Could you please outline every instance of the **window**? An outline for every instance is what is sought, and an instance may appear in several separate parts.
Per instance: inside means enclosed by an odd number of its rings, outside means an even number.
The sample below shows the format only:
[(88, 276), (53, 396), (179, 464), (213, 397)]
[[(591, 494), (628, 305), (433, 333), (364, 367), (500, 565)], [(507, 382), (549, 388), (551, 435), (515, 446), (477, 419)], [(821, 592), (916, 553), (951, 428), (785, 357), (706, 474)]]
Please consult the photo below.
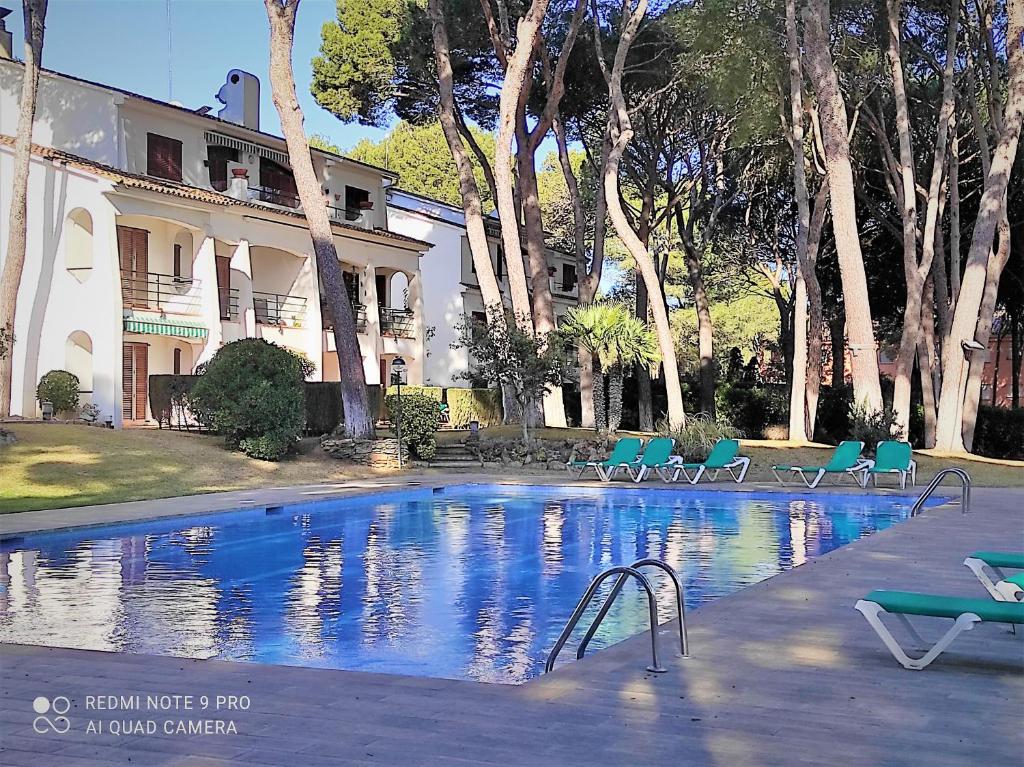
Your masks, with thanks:
[(576, 268), (575, 265), (569, 264), (563, 264), (562, 269), (562, 288), (563, 292), (570, 293), (575, 289), (577, 282)]
[(222, 192), (227, 190), (229, 182), (227, 170), (228, 162), (239, 162), (238, 150), (231, 147), (210, 145), (207, 149), (209, 175), (212, 188)]
[(173, 246), (173, 277), (182, 277), (181, 268), (181, 253), (182, 249), (180, 244), (176, 243)]
[(353, 221), (358, 219), (362, 213), (364, 209), (371, 205), (370, 200), (370, 193), (366, 190), (356, 187), (346, 185), (345, 190), (345, 214), (346, 220)]
[(180, 376), (181, 372), (182, 350), (179, 348), (174, 348), (173, 353), (173, 374)]
[(292, 208), (297, 208), (299, 204), (297, 189), (292, 171), (288, 168), (265, 157), (260, 157), (260, 192), (259, 197), (261, 201)]
[(470, 326), (470, 332), (473, 338), (478, 338), (486, 332), (487, 326), (487, 317), (485, 312), (475, 311), (471, 313)]
[(182, 181), (182, 142), (171, 138), (147, 132), (147, 175), (177, 181)]
[(505, 262), (505, 258), (503, 246), (499, 244), (497, 249), (496, 262), (496, 277), (498, 281), (503, 280), (503, 275)]

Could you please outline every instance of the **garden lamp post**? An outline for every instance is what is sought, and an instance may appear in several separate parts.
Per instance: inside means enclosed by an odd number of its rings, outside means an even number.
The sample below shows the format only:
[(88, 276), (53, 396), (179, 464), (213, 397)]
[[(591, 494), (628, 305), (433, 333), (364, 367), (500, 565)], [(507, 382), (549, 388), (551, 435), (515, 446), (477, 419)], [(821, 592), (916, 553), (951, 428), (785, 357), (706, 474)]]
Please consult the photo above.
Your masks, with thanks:
[(396, 429), (398, 444), (398, 455), (399, 469), (403, 468), (402, 438), (401, 427), (402, 418), (401, 390), (402, 380), (406, 367), (406, 363), (402, 357), (398, 356), (392, 359), (391, 368), (392, 378), (397, 388), (398, 408), (398, 417), (396, 425)]

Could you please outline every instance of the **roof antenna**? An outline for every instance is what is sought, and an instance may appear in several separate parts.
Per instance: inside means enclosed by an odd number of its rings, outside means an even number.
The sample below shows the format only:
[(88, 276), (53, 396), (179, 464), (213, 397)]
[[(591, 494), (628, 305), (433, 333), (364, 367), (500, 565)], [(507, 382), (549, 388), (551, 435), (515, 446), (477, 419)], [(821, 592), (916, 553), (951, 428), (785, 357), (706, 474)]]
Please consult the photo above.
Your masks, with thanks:
[(173, 102), (172, 59), (173, 61), (172, 48), (172, 35), (171, 12), (171, 0), (166, 0), (167, 43), (167, 64), (168, 68), (167, 72), (168, 84), (168, 102)]

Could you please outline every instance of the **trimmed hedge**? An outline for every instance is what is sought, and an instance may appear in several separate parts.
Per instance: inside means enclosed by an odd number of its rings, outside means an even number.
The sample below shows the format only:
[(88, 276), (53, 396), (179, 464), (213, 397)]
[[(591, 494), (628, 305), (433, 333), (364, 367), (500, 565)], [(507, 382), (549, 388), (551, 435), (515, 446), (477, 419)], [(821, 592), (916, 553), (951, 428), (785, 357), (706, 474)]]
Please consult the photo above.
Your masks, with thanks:
[[(445, 390), (440, 387), (432, 386), (416, 386), (402, 385), (402, 392), (403, 397), (407, 395), (422, 395), (439, 402), (443, 401)], [(386, 392), (387, 396), (396, 395), (398, 390), (396, 386), (388, 386)]]
[(1009, 408), (986, 406), (982, 405), (979, 409), (976, 425), (973, 452), (993, 458), (1024, 459), (1024, 408)]
[(465, 426), (474, 420), (479, 421), (481, 427), (499, 425), (502, 421), (501, 393), (499, 389), (474, 389), (450, 388), (445, 391), (449, 410), (449, 423), (454, 426)]
[[(330, 382), (305, 382), (306, 433), (312, 435), (320, 435), (332, 433), (342, 422), (344, 413), (341, 395), (341, 383), (336, 381)], [(382, 411), (382, 402), (381, 387), (377, 385), (367, 385), (367, 392), (371, 415), (375, 422), (380, 419)]]

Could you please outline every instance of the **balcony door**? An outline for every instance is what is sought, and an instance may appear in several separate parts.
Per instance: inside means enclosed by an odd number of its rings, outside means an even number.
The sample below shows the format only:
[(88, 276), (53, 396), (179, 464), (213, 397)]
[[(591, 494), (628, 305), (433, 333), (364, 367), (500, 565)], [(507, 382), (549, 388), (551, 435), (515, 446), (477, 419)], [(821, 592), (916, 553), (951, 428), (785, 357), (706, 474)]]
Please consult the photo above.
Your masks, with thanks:
[(117, 236), (121, 274), (123, 300), (126, 305), (146, 308), (149, 304), (148, 255), (148, 230), (118, 225)]
[(123, 421), (145, 421), (146, 413), (148, 395), (148, 345), (141, 343), (131, 343), (125, 342), (123, 346), (122, 390), (123, 390), (122, 411)]

